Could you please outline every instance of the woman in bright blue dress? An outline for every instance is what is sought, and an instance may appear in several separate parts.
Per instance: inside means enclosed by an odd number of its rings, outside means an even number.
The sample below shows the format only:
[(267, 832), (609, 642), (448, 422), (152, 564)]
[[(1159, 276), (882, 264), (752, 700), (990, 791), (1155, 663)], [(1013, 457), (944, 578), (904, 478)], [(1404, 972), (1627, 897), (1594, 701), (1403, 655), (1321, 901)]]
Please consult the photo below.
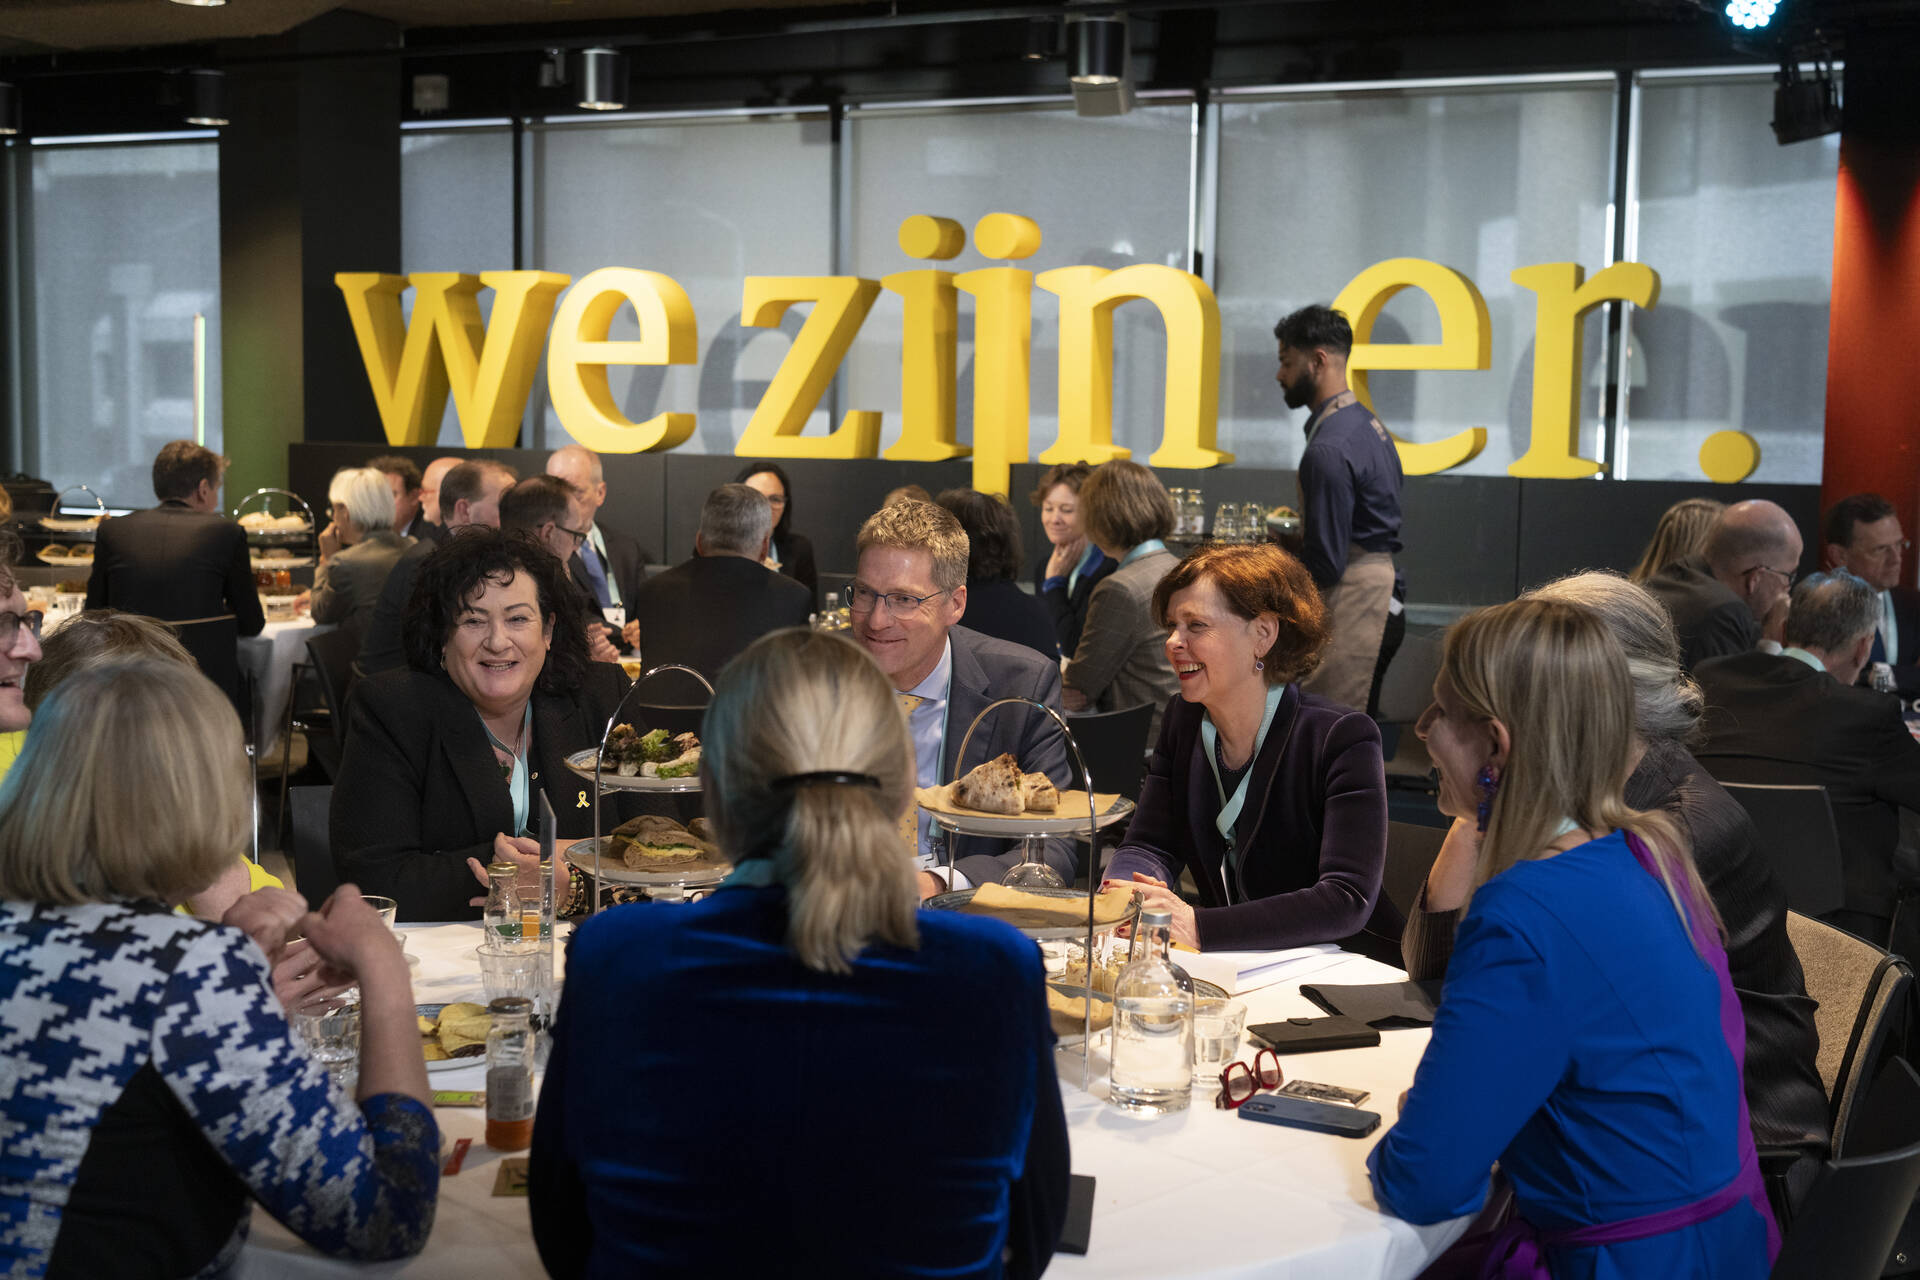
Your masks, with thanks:
[(1583, 608), (1554, 601), (1524, 600), (1469, 616), (1450, 631), (1433, 703), (1418, 726), (1440, 773), (1442, 812), (1476, 821), (1482, 833), (1475, 891), (1459, 929), (1429, 1047), (1394, 1125), (1368, 1158), (1380, 1207), (1417, 1224), (1471, 1214), (1482, 1206), (1495, 1160), (1513, 1187), (1518, 1214), (1492, 1245), (1502, 1276), (1551, 1276), (1558, 1280), (1685, 1276), (1724, 1280), (1766, 1277), (1778, 1240), (1756, 1167), (1741, 1082), (1745, 1034), (1714, 915), (1677, 827), (1662, 815), (1628, 809), (1622, 795), (1632, 765), (1633, 700), (1625, 659), (1601, 622)]

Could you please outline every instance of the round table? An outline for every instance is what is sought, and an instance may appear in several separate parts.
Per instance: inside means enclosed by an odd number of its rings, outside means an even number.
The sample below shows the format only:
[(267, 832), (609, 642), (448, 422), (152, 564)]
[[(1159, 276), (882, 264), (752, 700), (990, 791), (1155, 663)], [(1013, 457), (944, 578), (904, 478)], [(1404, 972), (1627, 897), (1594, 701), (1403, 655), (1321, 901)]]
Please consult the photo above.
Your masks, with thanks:
[[(1178, 1115), (1140, 1120), (1105, 1105), (1104, 1061), (1096, 1047), (1093, 1091), (1082, 1091), (1078, 1050), (1061, 1050), (1057, 1059), (1076, 1174), (1093, 1175), (1097, 1185), (1088, 1255), (1056, 1254), (1047, 1274), (1066, 1277), (1295, 1277), (1402, 1280), (1415, 1276), (1466, 1228), (1467, 1219), (1419, 1228), (1378, 1212), (1365, 1173), (1365, 1155), (1395, 1119), (1398, 1096), (1409, 1084), (1429, 1034), (1422, 1029), (1384, 1031), (1379, 1048), (1282, 1057), (1286, 1075), (1370, 1090), (1366, 1108), (1382, 1113), (1382, 1126), (1370, 1138), (1355, 1140), (1250, 1122), (1211, 1108), (1211, 1095), (1196, 1091), (1193, 1107)], [(476, 1108), (440, 1108), (436, 1113), (448, 1146), (460, 1136), (474, 1139), (460, 1174), (442, 1180), (434, 1228), (424, 1253), (409, 1262), (360, 1267), (319, 1257), (262, 1210), (254, 1213), (252, 1237), (234, 1274), (247, 1280), (366, 1274), (469, 1280), (544, 1275), (532, 1240), (527, 1199), (491, 1196), (499, 1154), (483, 1143), (484, 1114)], [(408, 950), (422, 959), (414, 974), (415, 1000), (426, 1004), (481, 997), (474, 952), (480, 937), (476, 923), (407, 926)], [(1367, 983), (1404, 979), (1404, 973), (1358, 956), (1338, 952), (1286, 971), (1270, 985), (1239, 993), (1253, 1023), (1321, 1012), (1299, 993), (1300, 982)], [(484, 1065), (433, 1073), (436, 1090), (483, 1089)]]

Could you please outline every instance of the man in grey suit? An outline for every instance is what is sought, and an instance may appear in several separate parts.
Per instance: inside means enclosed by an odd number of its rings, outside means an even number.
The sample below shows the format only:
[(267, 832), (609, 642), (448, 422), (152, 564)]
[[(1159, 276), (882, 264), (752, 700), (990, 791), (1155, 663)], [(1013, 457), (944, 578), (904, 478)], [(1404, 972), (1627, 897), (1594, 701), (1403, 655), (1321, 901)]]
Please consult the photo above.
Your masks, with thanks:
[[(961, 744), (978, 715), (992, 702), (1005, 697), (1030, 698), (1058, 711), (1062, 692), (1058, 666), (1031, 649), (987, 637), (956, 624), (965, 612), (968, 538), (956, 518), (937, 505), (909, 500), (882, 509), (866, 520), (857, 537), (858, 563), (848, 597), (854, 635), (893, 683), (906, 712), (916, 755), (916, 782), (923, 787), (949, 782), (1002, 753), (1013, 753), (1023, 772), (1043, 772), (1063, 791), (1070, 785), (1065, 742), (1051, 718), (1035, 707), (1011, 705), (994, 710), (978, 727), (962, 757)], [(921, 897), (999, 879), (1021, 859), (1008, 842), (969, 836), (953, 837), (951, 866), (933, 850), (930, 818), (911, 810), (903, 820), (902, 839), (918, 862)], [(1043, 859), (1069, 884), (1074, 877), (1072, 842), (1052, 838), (1045, 843)]]

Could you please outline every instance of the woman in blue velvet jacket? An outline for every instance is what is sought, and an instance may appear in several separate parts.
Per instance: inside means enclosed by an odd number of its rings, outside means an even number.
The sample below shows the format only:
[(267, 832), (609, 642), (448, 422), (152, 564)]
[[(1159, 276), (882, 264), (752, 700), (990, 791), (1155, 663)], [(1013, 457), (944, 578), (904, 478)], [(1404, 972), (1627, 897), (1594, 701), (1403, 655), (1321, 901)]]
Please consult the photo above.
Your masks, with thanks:
[[(1152, 607), (1168, 630), (1167, 651), (1181, 686), (1169, 703), (1128, 835), (1106, 870), (1107, 878), (1139, 884), (1148, 905), (1172, 910), (1174, 938), (1203, 950), (1264, 950), (1335, 940), (1398, 964), (1398, 915), (1380, 899), (1388, 820), (1380, 736), (1368, 716), (1301, 690), (1295, 682), (1312, 669), (1328, 637), (1328, 615), (1304, 566), (1276, 545), (1206, 546), (1188, 555), (1158, 585)], [(1192, 872), (1201, 903), (1196, 909), (1171, 890), (1183, 867)]]
[(914, 864), (900, 854), (898, 823), (913, 795), (913, 750), (891, 686), (864, 651), (840, 636), (788, 629), (760, 639), (725, 669), (704, 720), (704, 775), (715, 832), (737, 871), (713, 896), (693, 906), (645, 904), (613, 908), (577, 932), (535, 1127), (530, 1183), (534, 1239), (552, 1276), (1036, 1276), (1048, 1264), (1064, 1215), (1069, 1156), (1039, 954), (1033, 943), (997, 921), (918, 909)]

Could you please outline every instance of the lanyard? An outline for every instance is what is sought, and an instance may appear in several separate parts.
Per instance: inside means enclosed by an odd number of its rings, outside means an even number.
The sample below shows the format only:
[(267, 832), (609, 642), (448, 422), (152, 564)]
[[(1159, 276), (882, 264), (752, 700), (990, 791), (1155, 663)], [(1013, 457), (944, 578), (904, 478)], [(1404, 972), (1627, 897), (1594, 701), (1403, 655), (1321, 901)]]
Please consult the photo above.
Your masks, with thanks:
[(1120, 562), (1119, 567), (1123, 568), (1146, 555), (1156, 552), (1166, 552), (1167, 548), (1161, 539), (1150, 539), (1139, 544), (1127, 553)]
[(529, 738), (532, 714), (530, 698), (524, 712), (519, 737), (519, 745), (511, 748), (499, 740), (483, 720), (483, 729), (491, 745), (497, 750), (512, 755), (512, 764), (501, 766), (508, 782), (516, 834), (525, 834), (527, 830), (530, 801), (530, 786), (524, 746)]
[(1283, 684), (1268, 688), (1263, 719), (1248, 760), (1248, 766), (1230, 798), (1226, 793), (1221, 780), (1216, 748), (1218, 733), (1209, 715), (1203, 718), (1201, 733), (1203, 750), (1213, 774), (1221, 807), (1214, 824), (1226, 842), (1230, 859), (1237, 865), (1234, 832), (1235, 824), (1244, 804), (1253, 773), (1252, 764), (1257, 758), (1287, 687)]
[(1303, 454), (1311, 444), (1326, 419), (1336, 412), (1356, 402), (1356, 396), (1350, 389), (1337, 394), (1316, 412), (1310, 420), (1307, 430), (1307, 437), (1302, 449)]

